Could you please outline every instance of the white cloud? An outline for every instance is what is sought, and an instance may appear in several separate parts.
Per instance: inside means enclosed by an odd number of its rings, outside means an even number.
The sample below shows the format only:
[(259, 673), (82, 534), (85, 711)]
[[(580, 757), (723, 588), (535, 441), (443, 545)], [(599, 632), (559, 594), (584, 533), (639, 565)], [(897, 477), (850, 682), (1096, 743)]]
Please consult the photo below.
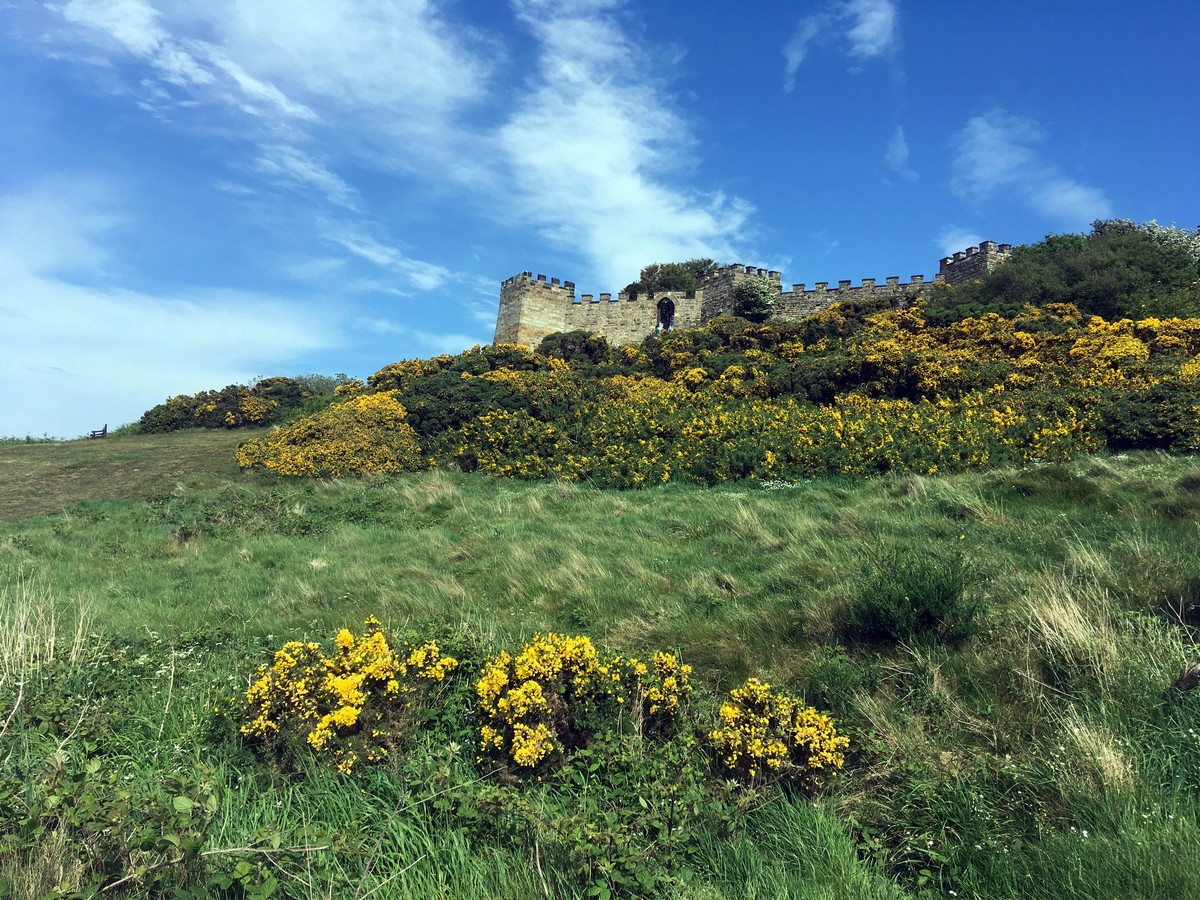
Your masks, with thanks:
[(821, 14), (800, 20), (795, 31), (783, 50), (785, 61), (785, 92), (789, 93), (794, 90), (796, 73), (806, 57), (811, 43), (829, 25), (831, 17)]
[(813, 42), (819, 38), (833, 45), (840, 43), (846, 54), (857, 59), (867, 60), (891, 55), (899, 48), (901, 39), (897, 10), (893, 0), (848, 0), (828, 5), (824, 9), (800, 19), (795, 30), (782, 50), (785, 60), (785, 93), (793, 92), (798, 68), (808, 56)]
[(951, 224), (944, 227), (939, 234), (935, 242), (942, 257), (949, 256), (973, 246), (977, 246), (985, 239), (974, 231)]
[[(23, 193), (0, 198), (0, 268), (9, 272), (23, 272), (37, 276), (65, 276), (85, 272), (103, 275), (113, 261), (107, 247), (98, 239), (130, 224), (128, 214), (119, 209), (113, 192), (108, 185), (95, 180), (75, 179), (57, 188), (49, 184), (32, 187)], [(5, 293), (10, 297), (20, 296), (6, 286)]]
[(159, 24), (159, 13), (149, 4), (140, 0), (72, 0), (58, 10), (67, 20), (103, 33), (137, 56), (150, 57), (156, 52), (164, 41), (165, 35)]
[[(456, 178), (478, 177), (481, 137), (462, 126), (457, 114), (487, 98), (489, 73), (502, 49), (486, 37), (446, 19), (443, 7), (428, 0), (363, 0), (329, 3), (319, 0), (173, 0), (71, 0), (65, 5), (47, 7), (62, 18), (47, 27), (45, 50), (53, 55), (59, 46), (85, 46), (91, 55), (72, 58), (105, 67), (112, 90), (136, 95), (141, 106), (168, 120), (176, 110), (199, 108), (221, 116), (220, 130), (256, 147), (251, 158), (230, 163), (244, 170), (255, 158), (260, 171), (272, 177), (287, 175), (297, 189), (306, 185), (315, 196), (353, 209), (361, 205), (354, 188), (337, 169), (349, 159), (357, 169), (365, 158), (374, 168), (453, 172)], [(135, 75), (115, 65), (131, 59), (142, 64)]]
[(342, 179), (295, 146), (284, 144), (264, 146), (260, 155), (253, 165), (256, 170), (274, 176), (298, 186), (314, 188), (332, 203), (350, 210), (359, 210), (359, 199), (357, 191)]
[(172, 34), (164, 23), (164, 14), (143, 0), (72, 0), (58, 10), (67, 21), (82, 28), (81, 38), (102, 47), (115, 44), (129, 54), (147, 63), (157, 78), (144, 78), (141, 85), (153, 106), (169, 103), (173, 95), (162, 84), (190, 91), (209, 91), (220, 101), (254, 115), (262, 115), (269, 111), (304, 120), (314, 120), (317, 116), (307, 106), (292, 101), (276, 86), (254, 77), (210, 42)]
[(954, 140), (956, 155), (953, 165), (952, 188), (958, 195), (973, 201), (986, 200), (998, 190), (1019, 183), (1038, 165), (1037, 156), (1030, 145), (1043, 139), (1042, 132), (1035, 123), (1012, 116), (1002, 110), (995, 110), (969, 120)]
[(318, 281), (344, 269), (346, 263), (345, 259), (329, 257), (315, 257), (283, 265), (280, 270), (293, 279), (300, 281)]
[(1010, 114), (1000, 108), (970, 119), (952, 142), (955, 153), (951, 182), (953, 192), (970, 203), (978, 205), (1003, 192), (1062, 225), (1081, 227), (1098, 218), (1112, 217), (1112, 205), (1101, 189), (1081, 184), (1063, 174), (1058, 166), (1044, 159), (1034, 146), (1044, 140), (1044, 132), (1036, 123)]
[(1082, 225), (1089, 224), (1098, 219), (1113, 218), (1113, 206), (1102, 190), (1081, 184), (1062, 176), (1050, 176), (1039, 185), (1030, 199), (1034, 207), (1049, 217)]
[(0, 207), (0, 282), (6, 286), (0, 305), (5, 351), (0, 356), (0, 435), (43, 434), (72, 437), (107, 423), (112, 427), (134, 420), (168, 393), (192, 392), (247, 379), (268, 370), (281, 368), (303, 352), (332, 347), (340, 342), (340, 327), (331, 315), (311, 305), (261, 295), (194, 288), (169, 296), (98, 286), (82, 286), (67, 279), (81, 268), (112, 263), (106, 242), (129, 216), (113, 211), (113, 192), (100, 184), (65, 182), (4, 200)]
[(583, 252), (606, 287), (629, 282), (647, 262), (702, 256), (729, 258), (750, 211), (746, 204), (719, 194), (701, 195), (671, 185), (670, 176), (685, 164), (691, 141), (689, 127), (653, 83), (626, 62), (643, 54), (603, 11), (607, 3), (577, 3), (564, 12), (557, 5), (525, 0), (516, 5), (537, 40), (538, 66), (533, 89), (499, 132), (498, 142), (512, 171), (523, 216), (536, 224), (548, 239)]
[(845, 6), (845, 14), (854, 22), (845, 34), (850, 42), (850, 54), (862, 58), (871, 58), (881, 56), (891, 51), (898, 44), (899, 34), (896, 9), (892, 0), (851, 0)]
[(888, 143), (885, 160), (889, 168), (907, 180), (916, 181), (918, 177), (917, 173), (909, 166), (909, 150), (904, 130), (898, 125)]
[(319, 118), (308, 106), (292, 101), (276, 86), (253, 77), (241, 67), (215, 48), (205, 45), (199, 45), (215, 67), (227, 75), (238, 88), (247, 102), (241, 105), (242, 110), (257, 115), (266, 114), (254, 103), (265, 104), (267, 108), (277, 110), (287, 116), (308, 121), (314, 121)]
[(384, 243), (352, 227), (336, 225), (330, 227), (327, 238), (355, 255), (380, 267), (404, 276), (418, 289), (431, 290), (442, 286), (456, 278), (449, 270), (441, 266), (408, 257), (395, 247)]
[(496, 50), (479, 35), (442, 18), (442, 4), (421, 0), (328, 3), (324, 0), (255, 0), (252, 4), (230, 0), (196, 0), (190, 10), (219, 35), (219, 43), (230, 56), (261, 78), (284, 85), (313, 102), (335, 101), (338, 108), (379, 110), (385, 108), (409, 118), (449, 113), (484, 96), (490, 59)]

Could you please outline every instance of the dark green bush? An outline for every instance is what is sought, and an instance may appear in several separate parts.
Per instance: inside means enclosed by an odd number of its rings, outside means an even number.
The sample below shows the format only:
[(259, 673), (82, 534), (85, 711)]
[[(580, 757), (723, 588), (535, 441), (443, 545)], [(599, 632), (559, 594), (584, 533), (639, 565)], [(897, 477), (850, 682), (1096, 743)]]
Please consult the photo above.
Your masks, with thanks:
[[(232, 428), (276, 424), (292, 417), (316, 397), (315, 388), (328, 388), (327, 394), (332, 395), (335, 380), (346, 376), (329, 377), (310, 375), (301, 378), (273, 377), (260, 379), (251, 386), (232, 384), (220, 390), (201, 391), (194, 395), (179, 395), (169, 399), (145, 412), (138, 422), (139, 433), (161, 433), (196, 427), (211, 428)], [(318, 404), (317, 409), (327, 406), (327, 402)]]
[(941, 556), (914, 549), (902, 549), (888, 552), (872, 560), (850, 609), (848, 625), (851, 637), (874, 642), (909, 642), (936, 639), (955, 646), (976, 633), (981, 605), (967, 596), (968, 581), (966, 563), (959, 554)]
[(560, 358), (576, 366), (588, 366), (608, 361), (610, 349), (608, 342), (603, 336), (584, 331), (573, 331), (553, 334), (543, 339), (536, 351), (543, 356)]

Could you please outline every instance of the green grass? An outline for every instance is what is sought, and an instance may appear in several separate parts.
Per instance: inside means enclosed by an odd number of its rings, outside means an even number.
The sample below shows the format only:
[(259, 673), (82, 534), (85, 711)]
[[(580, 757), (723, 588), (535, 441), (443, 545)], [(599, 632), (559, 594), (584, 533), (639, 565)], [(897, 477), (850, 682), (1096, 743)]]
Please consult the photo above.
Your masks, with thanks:
[[(286, 638), (322, 639), (373, 614), (397, 629), (445, 627), (469, 636), (482, 654), (517, 645), (540, 629), (586, 633), (601, 645), (638, 651), (675, 647), (696, 670), (700, 709), (753, 673), (828, 708), (853, 741), (848, 771), (816, 805), (800, 797), (766, 797), (730, 831), (701, 825), (667, 895), (687, 897), (1113, 896), (1199, 895), (1200, 702), (1189, 694), (1167, 702), (1160, 694), (1196, 652), (1191, 624), (1200, 595), (1200, 556), (1191, 552), (1200, 518), (1200, 467), (1195, 459), (1143, 454), (1082, 459), (1067, 465), (956, 476), (814, 481), (767, 489), (756, 483), (619, 492), (435, 472), (372, 481), (290, 482), (240, 474), (230, 461), (239, 433), (192, 433), (0, 448), (0, 588), (6, 617), (0, 690), (0, 784), (72, 784), (97, 803), (116, 804), (122, 783), (146, 786), (131, 802), (155, 810), (174, 795), (202, 797), (210, 782), (221, 799), (203, 846), (228, 850), (278, 838), (282, 847), (325, 847), (253, 859), (287, 896), (509, 897), (582, 895), (588, 888), (575, 851), (554, 836), (586, 800), (567, 782), (528, 788), (549, 824), (489, 831), (460, 811), (461, 784), (476, 780), (469, 714), (433, 725), (401, 769), (339, 780), (315, 759), (299, 773), (257, 756), (211, 715)], [(879, 592), (880, 568), (904, 558), (907, 571), (962, 556), (967, 600), (980, 608), (961, 644), (863, 639), (852, 611)], [(0, 843), (0, 875), (29, 897), (72, 877), (64, 833), (46, 832), (19, 852)]]
[(237, 431), (194, 431), (155, 435), (116, 435), (112, 433), (103, 440), (44, 441), (16, 439), (0, 439), (0, 520), (10, 520), (56, 512), (77, 501), (92, 499), (142, 499), (186, 485), (210, 484), (234, 478), (238, 471), (232, 455), (239, 443), (263, 431), (242, 429)]

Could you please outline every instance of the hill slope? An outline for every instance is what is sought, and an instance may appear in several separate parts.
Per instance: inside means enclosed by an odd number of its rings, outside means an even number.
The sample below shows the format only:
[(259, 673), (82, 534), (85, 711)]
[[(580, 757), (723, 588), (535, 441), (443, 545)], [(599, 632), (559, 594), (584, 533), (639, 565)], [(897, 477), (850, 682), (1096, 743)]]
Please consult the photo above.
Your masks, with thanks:
[[(273, 872), (286, 896), (309, 890), (281, 870), (336, 892), (367, 879), (387, 896), (581, 895), (598, 882), (620, 895), (646, 893), (597, 874), (610, 865), (623, 877), (659, 879), (652, 895), (727, 897), (858, 896), (1096, 896), (1194, 896), (1200, 789), (1195, 694), (1164, 700), (1161, 693), (1193, 653), (1194, 607), (1200, 604), (1200, 560), (1191, 552), (1200, 515), (1200, 475), (1192, 458), (1136, 453), (1019, 470), (779, 484), (748, 481), (711, 490), (675, 484), (636, 493), (436, 472), (367, 481), (322, 482), (220, 475), (213, 442), (234, 435), (189, 432), (172, 444), (131, 444), (138, 468), (161, 461), (156, 482), (93, 478), (150, 499), (88, 500), (54, 514), (0, 522), (3, 609), (31, 611), (19, 624), (26, 651), (7, 650), (8, 667), (29, 660), (21, 694), (10, 678), (0, 688), (10, 721), (1, 737), (0, 806), (63, 837), (55, 856), (69, 874), (84, 833), (57, 809), (122, 809), (122, 778), (134, 766), (145, 825), (202, 834), (202, 847), (232, 852), (155, 869), (183, 884), (228, 876), (261, 834), (328, 849), (278, 857), (279, 869), (244, 869), (251, 882)], [(542, 783), (508, 788), (476, 766), (472, 672), (494, 651), (517, 648), (537, 630), (588, 634), (603, 648), (675, 648), (696, 671), (695, 716), (713, 716), (723, 693), (755, 674), (828, 710), (853, 743), (846, 772), (816, 804), (785, 792), (690, 793), (692, 843), (642, 842), (640, 797), (650, 804), (694, 769), (666, 751), (600, 745)], [(323, 641), (374, 614), (401, 633), (436, 634), (462, 659), (463, 678), (394, 764), (344, 780), (306, 748), (295, 760), (253, 750), (213, 715), (287, 639)], [(29, 870), (48, 845), (14, 843), (0, 854), (0, 878)], [(119, 465), (120, 441), (67, 448), (62, 462)], [(923, 624), (896, 620), (896, 597), (913, 608), (941, 591), (944, 620)], [(133, 819), (107, 833), (114, 872), (132, 871), (121, 833), (142, 840)], [(46, 664), (48, 613), (58, 614), (57, 663)], [(199, 805), (167, 823), (174, 795)], [(48, 770), (44, 762), (61, 743), (70, 757)], [(82, 614), (81, 641), (70, 650), (70, 624)], [(60, 800), (32, 808), (29, 801), (57, 790)], [(201, 815), (211, 791), (219, 816)], [(676, 758), (667, 782), (655, 765)]]
[(145, 498), (170, 491), (178, 481), (193, 483), (232, 478), (237, 470), (233, 457), (239, 443), (262, 433), (262, 428), (237, 431), (211, 430), (113, 437), (97, 440), (19, 444), (0, 444), (0, 521), (56, 512), (67, 505), (82, 500)]

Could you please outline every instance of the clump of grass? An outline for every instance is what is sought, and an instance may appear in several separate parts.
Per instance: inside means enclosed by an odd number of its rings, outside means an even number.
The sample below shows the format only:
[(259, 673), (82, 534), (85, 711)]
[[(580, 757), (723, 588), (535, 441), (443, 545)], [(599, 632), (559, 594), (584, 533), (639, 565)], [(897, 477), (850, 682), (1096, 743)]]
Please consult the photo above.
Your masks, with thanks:
[(47, 590), (19, 571), (8, 583), (0, 586), (0, 687), (9, 684), (22, 684), (42, 665), (62, 658), (72, 664), (78, 661), (82, 653), (91, 615), (90, 608), (85, 604), (77, 604), (68, 635), (60, 633), (57, 603)]
[(981, 606), (968, 596), (968, 564), (960, 554), (943, 554), (911, 548), (888, 551), (868, 561), (868, 568), (856, 597), (850, 605), (848, 626), (851, 637), (873, 641), (906, 642), (935, 639), (951, 645), (960, 644), (975, 633)]

